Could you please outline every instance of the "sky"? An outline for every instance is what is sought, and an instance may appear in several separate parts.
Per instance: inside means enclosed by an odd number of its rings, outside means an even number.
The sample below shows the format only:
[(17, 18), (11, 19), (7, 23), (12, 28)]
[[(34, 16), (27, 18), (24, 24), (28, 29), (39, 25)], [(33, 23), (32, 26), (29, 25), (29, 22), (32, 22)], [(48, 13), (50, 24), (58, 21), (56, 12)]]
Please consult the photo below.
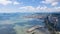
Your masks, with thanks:
[(8, 13), (21, 12), (60, 12), (60, 0), (0, 0), (0, 13)]

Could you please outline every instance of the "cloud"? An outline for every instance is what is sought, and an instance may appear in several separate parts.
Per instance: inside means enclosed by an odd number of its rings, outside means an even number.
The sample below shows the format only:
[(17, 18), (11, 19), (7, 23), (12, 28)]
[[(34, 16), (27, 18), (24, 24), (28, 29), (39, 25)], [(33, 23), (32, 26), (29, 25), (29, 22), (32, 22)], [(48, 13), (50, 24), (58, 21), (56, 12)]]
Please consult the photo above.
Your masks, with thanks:
[(57, 12), (58, 11), (59, 12), (60, 11), (60, 7), (56, 7), (50, 8), (46, 6), (41, 6), (43, 7), (39, 6), (37, 7), (29, 6), (26, 6), (18, 8), (22, 11), (29, 12)]
[(20, 3), (15, 1), (13, 4), (15, 5), (20, 4)]
[(12, 3), (10, 2), (12, 1), (4, 0), (0, 0), (0, 4), (5, 5)]
[(12, 4), (13, 3), (15, 5), (20, 3), (16, 1), (13, 2), (9, 0), (0, 0), (0, 4), (5, 5)]
[(23, 7), (18, 8), (20, 9), (20, 10), (25, 12), (26, 11), (31, 11), (29, 12), (33, 11), (31, 12), (35, 11), (35, 8), (32, 6), (25, 6)]
[(50, 5), (54, 6), (57, 6), (58, 4), (58, 2), (55, 2)]
[(60, 1), (58, 0), (44, 0), (46, 1), (42, 1), (42, 3), (47, 4), (51, 4), (53, 6), (59, 5), (58, 4)]
[(10, 13), (21, 12), (57, 12), (58, 11), (59, 12), (60, 11), (60, 7), (54, 7), (50, 8), (46, 6), (39, 6), (35, 7), (31, 6), (22, 6), (24, 7), (20, 7), (16, 9), (17, 8), (13, 9), (9, 8), (11, 9), (7, 8), (0, 9), (0, 13)]
[(38, 7), (37, 9), (38, 11), (49, 12), (60, 12), (60, 7), (54, 7), (50, 8), (46, 6), (42, 7)]

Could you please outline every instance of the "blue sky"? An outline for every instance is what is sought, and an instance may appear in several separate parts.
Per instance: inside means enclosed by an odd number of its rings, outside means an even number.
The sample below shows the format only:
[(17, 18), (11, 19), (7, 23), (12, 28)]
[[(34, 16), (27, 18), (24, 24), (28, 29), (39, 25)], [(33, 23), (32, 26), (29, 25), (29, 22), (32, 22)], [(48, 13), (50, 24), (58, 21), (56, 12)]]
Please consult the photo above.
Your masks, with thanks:
[(0, 13), (7, 13), (20, 12), (59, 12), (60, 10), (60, 0), (0, 0)]

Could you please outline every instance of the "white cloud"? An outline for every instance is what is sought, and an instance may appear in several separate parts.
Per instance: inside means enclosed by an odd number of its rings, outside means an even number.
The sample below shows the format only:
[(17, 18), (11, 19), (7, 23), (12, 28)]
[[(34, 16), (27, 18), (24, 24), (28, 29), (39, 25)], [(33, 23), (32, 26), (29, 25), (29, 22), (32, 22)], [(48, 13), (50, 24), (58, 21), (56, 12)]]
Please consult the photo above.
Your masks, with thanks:
[(54, 11), (59, 11), (60, 13), (60, 7), (56, 7), (55, 6)]
[(20, 4), (20, 3), (15, 1), (13, 4), (15, 5)]
[(22, 11), (27, 12), (37, 12), (46, 11), (47, 7), (46, 6), (42, 7), (38, 6), (38, 7), (29, 6), (26, 6), (18, 8)]
[(31, 12), (35, 11), (35, 8), (32, 6), (25, 6), (23, 7), (18, 8), (20, 9), (20, 10), (25, 12), (26, 11), (31, 11), (29, 12), (33, 11)]
[(45, 6), (43, 7), (36, 8), (40, 11), (47, 12), (60, 12), (60, 7), (57, 7), (49, 8)]
[(58, 5), (58, 2), (55, 2), (50, 5), (54, 6)]
[(55, 0), (44, 0), (46, 1), (42, 1), (42, 2), (47, 4), (55, 2)]
[(12, 3), (10, 2), (12, 1), (4, 0), (0, 0), (0, 4), (5, 5)]
[(35, 7), (31, 6), (22, 6), (24, 7), (20, 7), (16, 9), (16, 8), (14, 9), (10, 9), (6, 8), (0, 9), (0, 13), (10, 13), (21, 12), (57, 12), (58, 11), (59, 12), (60, 11), (60, 7), (54, 7), (50, 8), (46, 6), (39, 6)]
[(19, 4), (19, 2), (15, 1), (14, 2), (7, 0), (0, 0), (0, 4), (5, 5), (12, 4), (13, 3), (15, 5)]
[(60, 1), (58, 0), (44, 0), (46, 1), (42, 1), (42, 3), (49, 4), (51, 4), (53, 6), (59, 5), (58, 4)]
[(41, 6), (36, 7), (30, 6), (24, 6), (26, 7), (22, 7), (18, 8), (22, 11), (29, 12), (55, 12), (60, 11), (60, 7), (49, 8), (46, 6), (41, 7)]

